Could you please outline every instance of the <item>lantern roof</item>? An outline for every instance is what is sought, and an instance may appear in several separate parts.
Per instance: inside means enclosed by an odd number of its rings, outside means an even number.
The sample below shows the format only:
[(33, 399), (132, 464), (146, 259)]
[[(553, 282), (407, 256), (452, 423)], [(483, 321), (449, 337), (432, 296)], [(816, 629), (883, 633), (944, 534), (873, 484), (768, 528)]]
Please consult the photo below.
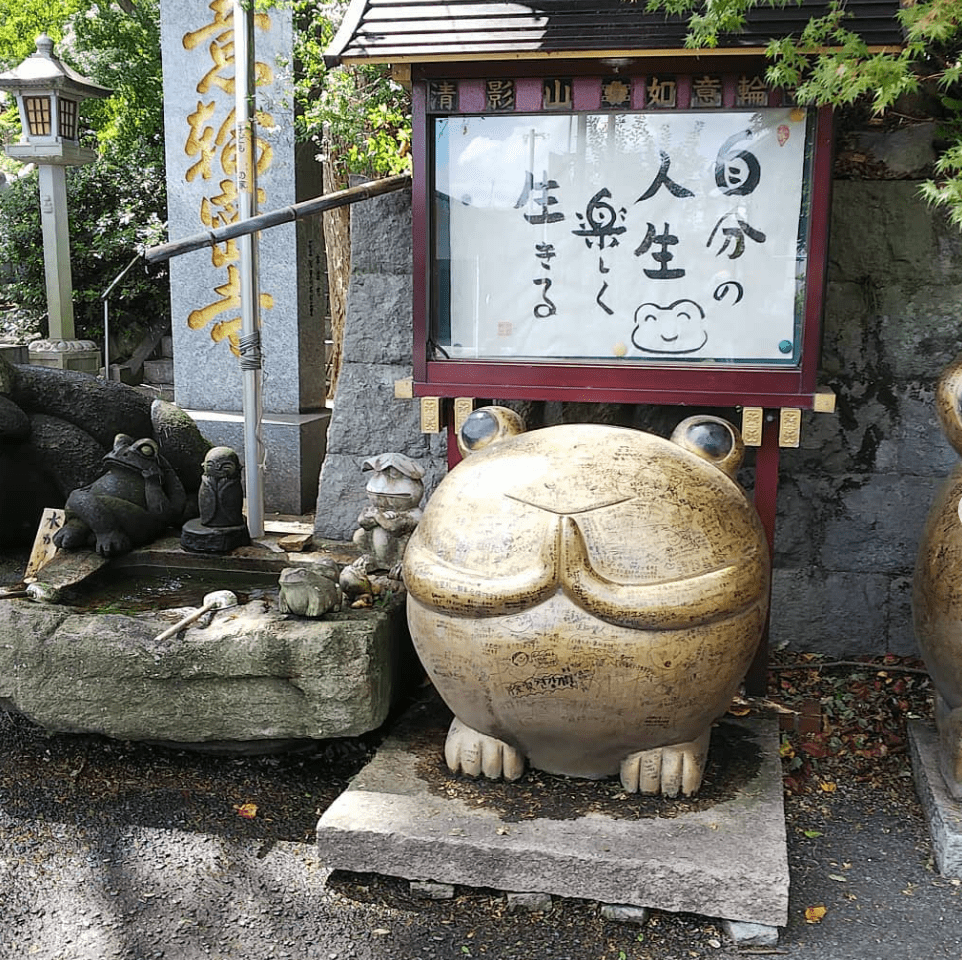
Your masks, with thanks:
[[(342, 62), (370, 63), (457, 62), (488, 60), (608, 58), (745, 53), (763, 54), (770, 39), (799, 34), (810, 18), (828, 12), (830, 4), (824, 0), (806, 0), (774, 7), (756, 6), (747, 12), (744, 30), (719, 37), (719, 47), (707, 51), (685, 48), (688, 18), (646, 11), (644, 3), (621, 0), (529, 0), (525, 2), (504, 2), (493, 0), (352, 0), (340, 28), (324, 57), (329, 67)], [(860, 35), (873, 51), (899, 47), (905, 42), (898, 19), (899, 0), (846, 0), (847, 28)]]
[(79, 98), (104, 98), (111, 95), (112, 90), (96, 83), (78, 73), (61, 61), (53, 52), (54, 45), (52, 39), (44, 33), (36, 38), (36, 52), (27, 57), (20, 65), (13, 69), (0, 74), (0, 90), (9, 90), (15, 92), (30, 90), (52, 90)]

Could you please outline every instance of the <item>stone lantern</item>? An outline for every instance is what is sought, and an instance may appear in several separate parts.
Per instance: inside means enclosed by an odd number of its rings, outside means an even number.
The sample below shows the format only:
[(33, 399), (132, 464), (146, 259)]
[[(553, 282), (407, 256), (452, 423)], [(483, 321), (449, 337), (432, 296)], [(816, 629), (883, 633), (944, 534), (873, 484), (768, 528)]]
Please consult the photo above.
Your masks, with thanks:
[(65, 168), (92, 162), (96, 157), (96, 152), (79, 144), (79, 106), (84, 99), (108, 97), (112, 91), (81, 76), (60, 61), (54, 53), (52, 39), (42, 33), (36, 40), (37, 50), (13, 70), (0, 74), (0, 90), (12, 92), (16, 97), (22, 125), (21, 141), (5, 147), (8, 156), (25, 163), (34, 163), (38, 166), (49, 326), (49, 338), (30, 344), (30, 362), (46, 366), (96, 373), (100, 366), (100, 354), (95, 342), (75, 339)]

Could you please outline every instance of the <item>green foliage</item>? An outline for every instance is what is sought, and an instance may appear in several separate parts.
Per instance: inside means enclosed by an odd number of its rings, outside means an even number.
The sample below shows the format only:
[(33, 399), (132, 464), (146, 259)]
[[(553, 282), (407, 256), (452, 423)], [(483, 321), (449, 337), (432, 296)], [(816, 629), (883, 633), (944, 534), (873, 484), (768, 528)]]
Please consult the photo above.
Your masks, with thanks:
[[(166, 211), (163, 140), (163, 99), (160, 49), (159, 0), (117, 3), (81, 0), (0, 0), (0, 63), (5, 69), (14, 67), (35, 50), (35, 36), (46, 31), (57, 43), (57, 56), (79, 72), (114, 91), (110, 99), (85, 101), (80, 108), (83, 124), (96, 135), (99, 159), (91, 165), (68, 169), (67, 176), (76, 335), (101, 342), (103, 337), (103, 308), (99, 296), (130, 261), (140, 246), (160, 242)], [(46, 298), (36, 174), (18, 179), (0, 195), (0, 264), (15, 265), (0, 298), (17, 306), (20, 327), (46, 333)], [(170, 302), (165, 268), (148, 277), (142, 268), (133, 268), (111, 294), (111, 327), (117, 333), (166, 318)], [(16, 108), (7, 111), (5, 136), (20, 135)]]
[(159, 0), (137, 0), (136, 4), (122, 9), (115, 4), (94, 2), (70, 19), (76, 68), (85, 75), (114, 91), (109, 99), (91, 101), (85, 104), (85, 116), (97, 134), (101, 150), (109, 153), (121, 164), (126, 156), (147, 157), (151, 164), (164, 164), (163, 87), (161, 61)]
[(337, 178), (343, 184), (349, 172), (374, 177), (401, 173), (409, 171), (411, 128), (409, 96), (402, 86), (391, 79), (389, 67), (379, 65), (343, 66), (328, 70), (323, 63), (323, 54), (345, 9), (341, 6), (323, 4), (316, 0), (295, 0), (294, 12), (297, 35), (295, 54), (298, 68), (295, 92), (297, 133), (300, 140), (312, 142), (319, 152), (333, 161)]
[(63, 36), (63, 28), (68, 18), (84, 7), (84, 0), (1, 0), (0, 5), (0, 72), (14, 68), (24, 59), (35, 51), (35, 40), (38, 35), (45, 32), (59, 44)]
[[(766, 50), (769, 60), (768, 79), (771, 84), (795, 90), (800, 103), (838, 106), (866, 103), (877, 116), (894, 107), (903, 95), (920, 91), (939, 94), (943, 114), (940, 135), (948, 144), (935, 165), (936, 178), (923, 184), (920, 192), (930, 202), (945, 208), (951, 220), (962, 228), (962, 20), (959, 0), (923, 0), (905, 3), (898, 15), (905, 33), (905, 46), (895, 51), (871, 52), (854, 30), (843, 0), (833, 0), (824, 16), (812, 18), (799, 36), (773, 39)], [(689, 17), (688, 47), (709, 48), (717, 46), (720, 35), (736, 33), (744, 26), (746, 13), (756, 6), (784, 6), (786, 0), (648, 0), (648, 10), (660, 10)]]
[[(103, 309), (100, 296), (131, 259), (138, 246), (160, 242), (166, 195), (163, 167), (151, 166), (145, 159), (128, 155), (123, 166), (109, 160), (67, 170), (67, 182), (76, 336), (103, 343)], [(12, 277), (3, 290), (3, 299), (18, 305), (22, 314), (42, 333), (46, 334), (46, 298), (37, 177), (35, 173), (22, 177), (0, 193), (0, 263), (15, 265)], [(162, 319), (168, 312), (169, 296), (166, 269), (147, 276), (143, 269), (135, 266), (111, 294), (112, 320), (140, 327)]]

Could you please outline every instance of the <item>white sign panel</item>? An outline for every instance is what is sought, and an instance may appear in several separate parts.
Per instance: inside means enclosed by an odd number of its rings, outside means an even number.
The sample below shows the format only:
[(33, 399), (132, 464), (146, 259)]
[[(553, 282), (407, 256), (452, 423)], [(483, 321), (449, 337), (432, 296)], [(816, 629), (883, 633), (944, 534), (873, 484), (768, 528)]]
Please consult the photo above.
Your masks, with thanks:
[(442, 118), (435, 125), (435, 212), (436, 342), (453, 358), (510, 359), (537, 358), (625, 359), (790, 365), (799, 363), (806, 257), (807, 117), (798, 107), (753, 110), (625, 114), (505, 115)]

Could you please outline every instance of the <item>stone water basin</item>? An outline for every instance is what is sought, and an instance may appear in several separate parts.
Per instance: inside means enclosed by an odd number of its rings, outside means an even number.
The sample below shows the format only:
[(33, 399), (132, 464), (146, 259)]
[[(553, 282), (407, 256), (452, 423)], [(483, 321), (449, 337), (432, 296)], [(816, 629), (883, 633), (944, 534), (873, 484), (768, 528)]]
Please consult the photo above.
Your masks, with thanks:
[[(401, 687), (401, 671), (409, 645), (401, 600), (373, 608), (334, 613), (316, 621), (278, 613), (276, 581), (282, 567), (310, 563), (321, 554), (275, 552), (256, 544), (222, 557), (186, 553), (174, 537), (109, 562), (91, 582), (127, 579), (127, 583), (101, 598), (84, 587), (62, 591), (67, 604), (43, 604), (25, 598), (0, 601), (0, 706), (20, 712), (49, 731), (95, 733), (119, 739), (156, 741), (218, 750), (267, 751), (291, 745), (291, 741), (356, 736), (381, 726)], [(213, 589), (233, 589), (242, 603), (213, 613), (164, 641), (156, 638)], [(172, 592), (156, 592), (160, 580), (173, 582)], [(99, 565), (92, 555), (75, 561)]]

